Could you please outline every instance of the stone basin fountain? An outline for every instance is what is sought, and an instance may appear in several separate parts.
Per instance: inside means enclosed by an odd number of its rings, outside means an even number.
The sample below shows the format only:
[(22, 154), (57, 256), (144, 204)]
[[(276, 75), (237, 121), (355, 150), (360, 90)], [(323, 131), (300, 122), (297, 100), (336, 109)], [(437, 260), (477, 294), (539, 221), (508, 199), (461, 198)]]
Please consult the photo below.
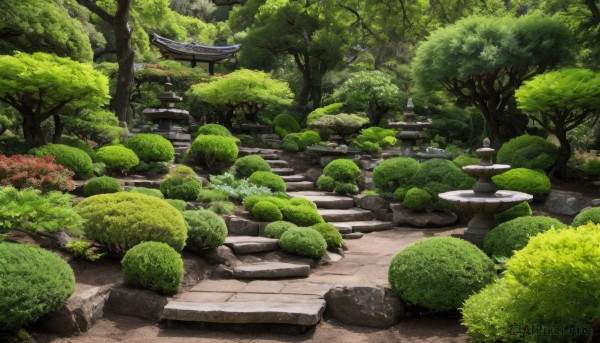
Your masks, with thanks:
[(531, 201), (534, 196), (521, 192), (505, 190), (498, 190), (496, 185), (491, 178), (511, 169), (511, 166), (502, 164), (492, 164), (492, 158), (495, 154), (495, 150), (489, 147), (491, 142), (486, 137), (483, 142), (483, 147), (475, 151), (481, 159), (479, 165), (471, 165), (463, 167), (462, 170), (469, 175), (480, 177), (471, 190), (464, 190), (452, 191), (439, 194), (440, 198), (448, 201), (464, 209), (473, 214), (472, 219), (468, 222), (468, 227), (462, 238), (482, 247), (485, 235), (498, 224), (493, 214), (504, 211), (523, 201)]
[(404, 114), (405, 121), (399, 122), (389, 122), (389, 126), (393, 128), (398, 128), (402, 130), (397, 133), (396, 138), (402, 142), (402, 157), (414, 157), (415, 155), (413, 148), (417, 140), (425, 139), (426, 135), (421, 131), (425, 128), (429, 127), (432, 123), (428, 122), (421, 122), (415, 121), (416, 114), (414, 112), (414, 105), (411, 97), (409, 98), (407, 104), (407, 110)]

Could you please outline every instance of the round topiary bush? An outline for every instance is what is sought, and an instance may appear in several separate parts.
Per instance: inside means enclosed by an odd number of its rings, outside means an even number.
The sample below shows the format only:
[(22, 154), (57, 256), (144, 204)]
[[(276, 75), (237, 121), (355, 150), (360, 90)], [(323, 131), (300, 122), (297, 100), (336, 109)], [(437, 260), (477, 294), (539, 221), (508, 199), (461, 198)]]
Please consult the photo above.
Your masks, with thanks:
[(406, 187), (399, 187), (394, 191), (393, 196), (394, 200), (401, 202), (405, 200), (404, 199), (408, 190)]
[(177, 176), (185, 178), (189, 178), (196, 179), (197, 175), (195, 171), (191, 168), (187, 166), (182, 165), (172, 168), (169, 172), (169, 176)]
[(359, 189), (357, 185), (353, 183), (349, 182), (337, 182), (335, 188), (334, 187), (334, 192), (344, 195), (355, 195), (359, 193)]
[(549, 178), (544, 173), (529, 169), (523, 168), (516, 168), (499, 175), (493, 177), (492, 179), (497, 185), (498, 189), (518, 191), (534, 195), (534, 202), (545, 198), (550, 191), (551, 185)]
[(50, 144), (34, 149), (29, 153), (38, 157), (51, 156), (55, 156), (55, 162), (74, 172), (75, 173), (74, 178), (79, 179), (87, 179), (93, 176), (93, 162), (86, 152), (76, 148), (61, 144)]
[(310, 206), (304, 205), (300, 205), (298, 206), (287, 206), (282, 209), (282, 213), (285, 219), (286, 220), (291, 222), (300, 226), (309, 226), (320, 223), (324, 223), (324, 220), (316, 209)]
[(192, 151), (197, 154), (197, 158), (201, 165), (211, 171), (218, 171), (232, 165), (235, 161), (238, 155), (238, 148), (234, 138), (215, 135), (200, 135), (193, 141), (191, 148)]
[(359, 167), (352, 160), (346, 159), (336, 159), (327, 164), (323, 171), (324, 175), (331, 177), (338, 182), (351, 182), (355, 183), (359, 179), (361, 175), (361, 171)]
[(431, 203), (432, 198), (430, 194), (426, 190), (419, 188), (411, 188), (405, 194), (403, 202), (404, 206), (414, 211), (423, 211), (427, 209)]
[(497, 156), (497, 163), (507, 164), (515, 168), (524, 168), (538, 170), (548, 170), (554, 163), (558, 155), (557, 147), (543, 138), (538, 136), (530, 135), (526, 134), (512, 139), (502, 145), (498, 151)]
[(301, 128), (300, 125), (294, 117), (289, 114), (280, 114), (276, 116), (273, 120), (274, 131), (282, 138), (291, 133), (299, 132)]
[(187, 229), (186, 224), (180, 212), (163, 200), (151, 196), (126, 192), (119, 193), (95, 195), (84, 200), (75, 206), (75, 210), (85, 219), (84, 230), (86, 237), (102, 244), (109, 250), (118, 253), (123, 253), (138, 243), (145, 241), (165, 242), (179, 252), (183, 249), (187, 236)]
[(0, 332), (14, 332), (24, 325), (34, 322), (43, 315), (58, 310), (75, 290), (75, 279), (71, 267), (57, 255), (51, 252), (31, 245), (0, 242)]
[(139, 159), (133, 150), (122, 146), (106, 146), (99, 149), (96, 153), (96, 157), (99, 162), (105, 163), (107, 168), (120, 172), (127, 171), (132, 168), (139, 164)]
[(164, 199), (165, 202), (172, 206), (180, 212), (184, 213), (186, 206), (186, 202), (182, 200), (178, 199)]
[(526, 217), (532, 215), (532, 211), (530, 206), (528, 202), (522, 202), (506, 210), (496, 214), (494, 216), (498, 222), (502, 223), (519, 217)]
[(284, 232), (292, 228), (297, 228), (299, 227), (290, 222), (284, 221), (275, 221), (268, 224), (267, 224), (264, 230), (264, 235), (267, 237), (279, 239)]
[(315, 209), (317, 208), (317, 205), (312, 201), (306, 198), (298, 197), (296, 198), (294, 198), (290, 199), (288, 203), (295, 206), (304, 205), (311, 207)]
[(590, 159), (585, 161), (581, 168), (587, 177), (596, 177), (600, 176), (600, 160), (596, 159)]
[(514, 254), (507, 263), (503, 278), (474, 295), (465, 302), (462, 309), (463, 323), (466, 327), (473, 341), (488, 342), (583, 342), (590, 338), (597, 320), (600, 306), (600, 255), (597, 250), (600, 245), (600, 226), (592, 224), (573, 229), (563, 230), (550, 230), (531, 238), (526, 247)]
[(247, 211), (251, 211), (255, 204), (261, 201), (265, 200), (270, 197), (263, 195), (250, 195), (244, 199), (242, 204)]
[(312, 258), (320, 258), (326, 253), (327, 243), (321, 234), (315, 230), (304, 228), (290, 228), (283, 233), (280, 238), (280, 245), (284, 251)]
[(103, 194), (114, 193), (123, 191), (123, 189), (117, 180), (117, 179), (110, 177), (106, 176), (102, 176), (89, 181), (84, 186), (83, 192), (85, 196), (91, 196), (99, 194)]
[(284, 193), (286, 192), (286, 186), (284, 180), (278, 175), (271, 172), (265, 171), (258, 171), (253, 173), (248, 179), (248, 181), (259, 186), (263, 186), (268, 188), (275, 193), (281, 192)]
[(318, 232), (322, 235), (326, 242), (328, 247), (337, 248), (341, 247), (343, 242), (342, 236), (334, 225), (327, 223), (319, 223), (321, 224), (316, 224), (310, 227)]
[(253, 216), (257, 219), (261, 221), (268, 221), (266, 222), (278, 221), (283, 218), (282, 214), (278, 207), (274, 204), (268, 201), (260, 201), (254, 205), (251, 212)]
[(582, 211), (577, 215), (576, 215), (571, 224), (571, 226), (576, 227), (584, 225), (591, 221), (594, 224), (600, 224), (600, 207), (592, 207), (594, 208), (589, 208)]
[(85, 152), (92, 160), (93, 161), (95, 161), (95, 152), (91, 146), (90, 146), (84, 141), (76, 137), (70, 136), (62, 135), (60, 140), (59, 143), (62, 144), (79, 149)]
[(393, 289), (407, 304), (425, 307), (435, 312), (450, 310), (459, 308), (468, 297), (496, 279), (494, 264), (482, 251), (469, 242), (454, 237), (436, 237), (419, 241), (399, 252), (392, 260), (389, 268), (388, 279)]
[(161, 181), (160, 186), (160, 190), (163, 195), (167, 198), (172, 199), (178, 199), (186, 201), (196, 201), (199, 195), (202, 188), (202, 184), (198, 179), (186, 178), (178, 176), (169, 176)]
[(162, 199), (164, 198), (164, 196), (160, 190), (156, 189), (149, 188), (143, 187), (133, 187), (127, 190), (127, 191), (131, 193), (143, 194), (146, 195), (156, 197)]
[(373, 181), (376, 186), (383, 191), (390, 193), (394, 192), (397, 188), (408, 185), (409, 180), (419, 171), (420, 167), (419, 163), (412, 158), (398, 157), (385, 160), (373, 169)]
[(178, 292), (183, 278), (184, 272), (183, 262), (180, 254), (167, 244), (158, 242), (143, 242), (131, 248), (125, 255), (121, 263), (122, 265), (125, 284), (130, 286), (146, 288), (162, 294), (174, 294)]
[(322, 140), (319, 133), (313, 130), (308, 130), (301, 133), (300, 133), (299, 137), (301, 146), (305, 148), (318, 143)]
[(526, 246), (530, 238), (553, 227), (557, 229), (561, 229), (567, 226), (555, 218), (543, 216), (528, 216), (526, 217), (519, 217), (500, 224), (493, 229), (485, 236), (483, 249), (485, 253), (491, 256), (496, 256), (511, 257), (514, 251), (519, 250)]
[(247, 178), (257, 171), (263, 171), (270, 172), (271, 168), (269, 164), (259, 155), (249, 155), (240, 158), (235, 161), (234, 166), (235, 171), (237, 175), (243, 178)]
[(292, 133), (287, 135), (283, 137), (282, 142), (282, 147), (284, 151), (289, 152), (297, 152), (301, 150), (302, 144), (300, 140), (300, 135), (295, 133)]
[(421, 164), (421, 168), (419, 170), (410, 181), (411, 186), (425, 189), (432, 197), (436, 198), (439, 193), (455, 190), (467, 189), (471, 189), (476, 180), (464, 173), (455, 164), (448, 160), (440, 159), (431, 159)]
[(219, 124), (204, 124), (197, 131), (198, 135), (214, 135), (226, 137), (231, 137), (232, 135), (230, 131), (225, 127)]
[(195, 211), (186, 211), (182, 214), (188, 226), (188, 237), (186, 246), (192, 250), (199, 251), (207, 249), (215, 248), (223, 244), (228, 234), (226, 223), (220, 216), (209, 210), (197, 210)]
[(125, 146), (130, 149), (133, 150), (140, 160), (146, 162), (171, 162), (174, 158), (174, 148), (170, 141), (160, 135), (147, 133), (140, 133), (131, 138), (126, 141)]
[(317, 180), (316, 184), (318, 189), (324, 191), (333, 192), (337, 186), (337, 182), (331, 177), (326, 175), (321, 175)]
[(472, 157), (468, 155), (460, 155), (452, 161), (457, 167), (461, 168), (468, 165), (479, 165), (480, 161), (480, 159), (476, 157)]

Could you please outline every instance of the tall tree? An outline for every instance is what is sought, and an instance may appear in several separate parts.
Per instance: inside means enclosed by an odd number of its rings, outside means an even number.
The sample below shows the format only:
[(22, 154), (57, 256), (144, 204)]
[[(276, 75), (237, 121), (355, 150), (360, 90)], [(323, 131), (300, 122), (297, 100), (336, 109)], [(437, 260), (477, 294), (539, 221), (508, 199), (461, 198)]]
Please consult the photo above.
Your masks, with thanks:
[(62, 58), (55, 55), (38, 52), (33, 54), (17, 53), (13, 56), (4, 55), (0, 56), (0, 100), (16, 109), (22, 117), (22, 126), (24, 137), (28, 144), (34, 147), (46, 144), (41, 127), (42, 122), (52, 117), (55, 124), (55, 134), (54, 141), (59, 141), (62, 125), (61, 117), (66, 106), (77, 108), (99, 108), (108, 101), (108, 79), (89, 64), (83, 64), (67, 58)]
[(539, 75), (528, 81), (515, 92), (519, 107), (529, 113), (532, 120), (557, 137), (560, 143), (559, 154), (554, 167), (551, 171), (551, 175), (563, 175), (571, 155), (571, 146), (567, 134), (586, 120), (596, 120), (600, 114), (600, 74), (595, 73), (588, 69), (565, 68)]
[(412, 65), (413, 74), (418, 85), (427, 90), (444, 89), (451, 93), (459, 99), (478, 108), (485, 118), (487, 134), (493, 147), (498, 148), (501, 144), (500, 126), (510, 124), (505, 116), (509, 104), (514, 98), (514, 92), (526, 80), (549, 69), (569, 61), (572, 55), (571, 44), (571, 35), (566, 25), (554, 19), (538, 16), (525, 16), (520, 18), (510, 18), (474, 17), (465, 19), (447, 27), (435, 31), (418, 49)]

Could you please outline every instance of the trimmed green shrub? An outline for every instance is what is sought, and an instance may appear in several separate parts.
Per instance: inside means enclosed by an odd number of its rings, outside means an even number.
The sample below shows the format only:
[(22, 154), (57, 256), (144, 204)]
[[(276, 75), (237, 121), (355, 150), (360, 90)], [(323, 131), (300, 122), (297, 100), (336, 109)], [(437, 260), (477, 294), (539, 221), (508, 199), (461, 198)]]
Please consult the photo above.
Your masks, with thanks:
[(139, 164), (139, 159), (133, 150), (122, 146), (106, 146), (99, 149), (96, 154), (96, 157), (98, 161), (105, 163), (107, 168), (117, 171), (127, 171), (132, 168)]
[(401, 202), (403, 202), (405, 198), (406, 194), (408, 190), (406, 187), (399, 187), (394, 191), (393, 196), (394, 200)]
[(298, 197), (296, 198), (294, 198), (290, 199), (288, 203), (291, 205), (295, 206), (304, 205), (311, 207), (315, 209), (317, 208), (317, 205), (312, 201), (306, 198)]
[(337, 184), (337, 182), (332, 177), (325, 175), (322, 174), (317, 180), (316, 185), (319, 190), (332, 192), (334, 191)]
[(321, 234), (315, 230), (304, 228), (289, 228), (280, 236), (280, 245), (284, 251), (312, 258), (320, 258), (326, 253), (327, 243)]
[(179, 211), (163, 200), (151, 196), (126, 192), (96, 195), (83, 200), (75, 206), (75, 210), (86, 220), (84, 224), (84, 231), (87, 237), (102, 244), (109, 250), (119, 253), (123, 253), (130, 248), (143, 241), (154, 241), (167, 243), (177, 251), (183, 250), (187, 236), (187, 228), (183, 217)]
[(105, 175), (107, 171), (107, 167), (105, 163), (101, 162), (97, 162), (93, 163), (93, 174), (96, 176), (103, 176)]
[(184, 212), (186, 207), (186, 205), (185, 201), (178, 199), (164, 199), (165, 202), (172, 206), (180, 212)]
[(232, 135), (230, 131), (225, 127), (219, 124), (204, 124), (197, 131), (198, 135), (214, 135), (226, 137), (232, 137)]
[(246, 134), (238, 134), (234, 136), (240, 141), (242, 146), (254, 146), (255, 142), (255, 138), (253, 136)]
[(136, 173), (152, 175), (161, 174), (165, 174), (169, 172), (170, 168), (170, 162), (148, 162), (140, 161), (139, 164), (130, 169), (130, 173)]
[(299, 134), (300, 146), (303, 150), (312, 145), (314, 145), (320, 142), (321, 138), (319, 133), (313, 130), (307, 130)]
[(328, 115), (338, 114), (341, 113), (345, 103), (332, 103), (332, 104), (325, 106), (321, 108), (318, 108), (311, 112), (307, 117), (307, 124), (311, 124), (315, 121), (323, 116)]
[(51, 156), (55, 156), (55, 162), (71, 170), (75, 173), (74, 177), (77, 179), (89, 179), (93, 174), (93, 164), (92, 160), (85, 151), (76, 148), (61, 144), (50, 144), (30, 150), (30, 154), (38, 157)]
[(213, 189), (221, 191), (225, 193), (230, 197), (237, 199), (242, 200), (251, 195), (257, 195), (270, 196), (274, 194), (268, 187), (256, 185), (247, 179), (236, 179), (233, 174), (227, 172), (220, 175), (214, 175), (210, 176), (210, 185)]
[(143, 187), (133, 187), (129, 189), (128, 188), (128, 192), (133, 193), (142, 194), (155, 197), (162, 199), (164, 198), (164, 196), (160, 190), (156, 189), (149, 188)]
[(41, 316), (58, 310), (75, 290), (75, 280), (73, 272), (70, 266), (56, 254), (51, 252), (31, 245), (0, 242), (0, 332), (15, 332), (24, 325), (35, 322)]
[[(509, 259), (504, 276), (498, 283), (491, 285), (467, 300), (462, 309), (463, 321), (473, 341), (536, 342), (581, 341), (588, 340), (600, 316), (598, 312), (600, 308), (600, 255), (597, 250), (600, 245), (600, 225), (590, 224), (576, 229), (560, 230), (550, 230), (531, 238), (526, 247), (516, 253)], [(562, 335), (547, 335), (558, 331)]]
[(76, 137), (64, 135), (62, 135), (60, 141), (59, 139), (59, 143), (65, 145), (79, 149), (85, 152), (92, 160), (93, 161), (95, 161), (95, 152), (92, 147), (82, 140)]
[(323, 174), (332, 177), (335, 181), (340, 182), (356, 182), (361, 175), (361, 171), (359, 167), (352, 160), (346, 159), (336, 159), (327, 164), (323, 171)]
[(235, 214), (236, 205), (234, 203), (227, 201), (212, 201), (209, 206), (208, 210), (220, 215), (231, 215)]
[(480, 159), (476, 157), (472, 157), (468, 155), (460, 155), (452, 161), (457, 167), (461, 168), (468, 165), (479, 165), (480, 161)]
[(188, 232), (187, 247), (192, 250), (197, 251), (201, 251), (207, 249), (215, 248), (223, 244), (226, 238), (228, 233), (225, 221), (220, 216), (209, 210), (198, 210), (194, 211), (186, 211), (182, 214), (188, 226)]
[(114, 193), (124, 191), (118, 180), (112, 177), (102, 176), (103, 177), (98, 177), (91, 180), (84, 185), (83, 192), (85, 196), (91, 196), (99, 194), (103, 194)]
[(526, 246), (530, 238), (553, 227), (557, 229), (562, 229), (567, 226), (555, 218), (543, 216), (530, 216), (526, 217), (519, 217), (503, 223), (497, 226), (486, 235), (484, 242), (483, 251), (491, 256), (496, 256), (511, 257), (514, 251), (519, 250)]
[(592, 222), (594, 224), (600, 224), (600, 207), (592, 207), (594, 208), (589, 208), (582, 211), (577, 215), (576, 215), (571, 224), (571, 226), (576, 227), (588, 224), (588, 222)]
[(530, 206), (528, 202), (522, 202), (506, 210), (496, 214), (494, 216), (498, 222), (502, 223), (519, 217), (526, 217), (532, 215), (532, 211)]
[(196, 201), (199, 195), (202, 188), (201, 182), (197, 179), (186, 178), (178, 176), (168, 176), (160, 182), (160, 190), (166, 198), (174, 199), (178, 199), (186, 201)]
[(359, 193), (359, 189), (357, 185), (353, 183), (349, 182), (339, 182), (341, 183), (336, 183), (336, 185), (334, 189), (334, 192), (344, 195), (355, 195)]
[(587, 177), (596, 177), (600, 176), (600, 160), (596, 159), (590, 159), (585, 161), (581, 168)]
[(342, 246), (343, 240), (341, 235), (335, 226), (331, 224), (327, 223), (319, 223), (321, 224), (316, 224), (310, 227), (312, 229), (318, 231), (322, 235), (326, 242), (328, 247), (337, 248)]
[(249, 155), (240, 158), (235, 161), (234, 166), (235, 172), (239, 177), (246, 178), (250, 176), (257, 171), (263, 171), (270, 172), (271, 168), (269, 164), (259, 155)]
[(530, 135), (526, 134), (512, 139), (502, 145), (498, 151), (497, 156), (497, 163), (507, 164), (515, 168), (524, 168), (538, 170), (548, 170), (554, 163), (558, 155), (557, 147), (543, 138), (538, 136)]
[(208, 189), (204, 188), (202, 189), (201, 189), (197, 199), (197, 201), (201, 202), (205, 202), (222, 201), (228, 200), (229, 197), (228, 194), (220, 190), (216, 189)]
[(162, 294), (174, 294), (178, 292), (183, 278), (184, 272), (183, 262), (180, 254), (167, 244), (158, 242), (143, 242), (131, 248), (125, 255), (121, 263), (122, 265), (125, 284), (130, 286), (146, 288)]
[(493, 177), (492, 179), (498, 187), (498, 189), (518, 191), (534, 195), (534, 199), (542, 198), (550, 192), (551, 184), (549, 178), (544, 173), (529, 169), (523, 168), (517, 168)]
[(171, 162), (174, 158), (174, 148), (170, 141), (160, 135), (148, 133), (139, 133), (125, 142), (126, 147), (134, 151), (140, 160), (146, 162)]
[(302, 144), (300, 139), (300, 135), (295, 133), (293, 133), (285, 136), (282, 140), (282, 147), (284, 151), (289, 152), (297, 152), (302, 150), (301, 148)]
[(373, 181), (376, 186), (383, 191), (391, 193), (399, 187), (407, 186), (409, 181), (420, 169), (420, 164), (412, 158), (398, 157), (394, 158), (388, 159), (379, 164), (373, 171)]
[(385, 147), (397, 144), (397, 139), (395, 138), (397, 131), (393, 129), (389, 129), (378, 127), (371, 127), (362, 129), (360, 134), (354, 139), (351, 145), (360, 149), (364, 152), (369, 154), (375, 151), (380, 151), (384, 147)]
[(231, 166), (235, 161), (239, 152), (236, 142), (234, 138), (215, 135), (199, 135), (192, 144), (191, 150), (198, 155), (199, 162), (210, 171), (217, 171)]
[(423, 306), (435, 312), (450, 310), (459, 308), (466, 299), (496, 279), (496, 274), (492, 260), (473, 244), (457, 238), (449, 237), (435, 237), (419, 241), (399, 252), (392, 260), (389, 268), (388, 277), (390, 283), (395, 292), (409, 305)]
[(414, 211), (422, 211), (426, 210), (431, 203), (432, 198), (430, 194), (426, 190), (419, 188), (411, 188), (405, 194), (403, 202), (404, 206)]
[(254, 205), (251, 212), (253, 216), (257, 219), (261, 221), (269, 221), (267, 222), (277, 221), (281, 220), (283, 217), (281, 212), (278, 207), (274, 204), (268, 201), (260, 201)]
[(436, 198), (439, 193), (455, 190), (467, 189), (471, 189), (476, 180), (464, 173), (455, 164), (448, 160), (440, 159), (431, 159), (421, 164), (421, 168), (419, 170), (410, 181), (411, 186), (425, 189), (432, 197)]
[(294, 224), (286, 221), (275, 221), (266, 225), (265, 229), (264, 230), (264, 235), (267, 237), (279, 239), (284, 232), (292, 228), (297, 228), (299, 227)]
[(266, 200), (270, 196), (260, 195), (252, 195), (245, 198), (242, 203), (244, 207), (247, 211), (252, 211), (252, 209), (256, 203)]
[(286, 192), (286, 186), (284, 180), (278, 175), (271, 172), (263, 171), (258, 171), (253, 173), (248, 179), (248, 181), (259, 186), (263, 186), (268, 188), (275, 193), (281, 192), (284, 193)]
[(294, 133), (299, 132), (301, 128), (300, 125), (294, 117), (288, 114), (280, 114), (276, 116), (273, 120), (273, 124), (275, 132), (282, 138), (290, 133)]
[(182, 165), (172, 168), (169, 172), (169, 176), (177, 176), (185, 178), (189, 178), (196, 179), (197, 175), (195, 171), (190, 167)]
[(286, 220), (291, 222), (300, 226), (309, 226), (320, 223), (324, 223), (323, 219), (316, 209), (312, 207), (304, 205), (300, 205), (298, 206), (287, 206), (282, 209), (282, 213), (285, 219)]

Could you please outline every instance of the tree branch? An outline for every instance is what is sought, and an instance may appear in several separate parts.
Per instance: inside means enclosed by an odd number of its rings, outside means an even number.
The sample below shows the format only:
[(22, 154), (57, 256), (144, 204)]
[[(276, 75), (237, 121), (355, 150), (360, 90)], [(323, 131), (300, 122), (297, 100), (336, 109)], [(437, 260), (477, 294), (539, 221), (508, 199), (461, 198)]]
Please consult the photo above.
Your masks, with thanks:
[(113, 24), (115, 17), (109, 14), (100, 7), (98, 6), (94, 0), (77, 0), (77, 3), (87, 8), (95, 14), (97, 15), (105, 21), (112, 25), (114, 25)]

